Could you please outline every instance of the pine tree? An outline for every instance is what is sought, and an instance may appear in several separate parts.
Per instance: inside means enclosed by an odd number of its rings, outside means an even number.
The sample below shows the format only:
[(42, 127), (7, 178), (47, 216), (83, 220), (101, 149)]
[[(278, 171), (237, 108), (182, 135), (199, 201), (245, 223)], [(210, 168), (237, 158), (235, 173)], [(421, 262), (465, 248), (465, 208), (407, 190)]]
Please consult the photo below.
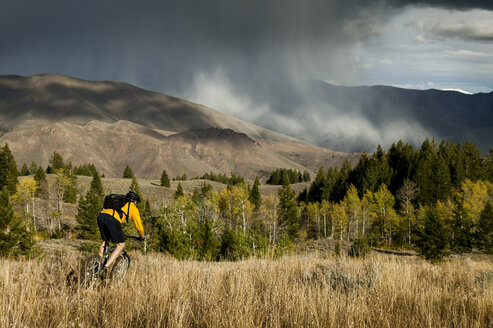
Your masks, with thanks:
[(42, 167), (38, 167), (34, 174), (34, 180), (35, 178), (37, 184), (36, 197), (38, 197), (44, 199), (48, 199), (49, 194), (48, 181), (47, 181), (45, 172)]
[(454, 184), (456, 180), (455, 179), (455, 166), (457, 153), (456, 152), (456, 144), (442, 140), (437, 154), (440, 159), (447, 165), (450, 178), (450, 182), (452, 186), (456, 187), (460, 184)]
[(426, 259), (432, 261), (440, 261), (448, 252), (449, 243), (448, 242), (448, 233), (445, 225), (436, 208), (428, 208), (425, 215), (423, 227), (417, 231), (417, 237), (415, 245), (419, 254)]
[(308, 201), (308, 190), (306, 186), (298, 195), (296, 198), (297, 202), (300, 203), (307, 203)]
[(92, 177), (95, 171), (96, 172), (98, 171), (94, 165), (95, 164), (84, 164), (82, 165), (74, 168), (74, 173), (77, 175), (87, 176)]
[(464, 207), (462, 202), (458, 202), (458, 203), (454, 211), (454, 216), (452, 224), (453, 238), (451, 244), (452, 249), (457, 253), (463, 253), (472, 251), (473, 242), (473, 238), (472, 230), (473, 226), (472, 221), (468, 219), (467, 211)]
[(251, 250), (247, 242), (247, 237), (243, 233), (238, 230), (226, 229), (223, 233), (221, 237), (220, 253), (220, 257), (227, 260), (236, 261), (241, 260), (247, 258), (251, 254)]
[(142, 212), (142, 217), (146, 218), (150, 218), (152, 214), (150, 204), (148, 199), (146, 199), (143, 211)]
[(70, 163), (68, 164), (64, 170), (64, 174), (66, 177), (66, 182), (67, 182), (64, 188), (63, 199), (64, 202), (74, 204), (77, 202), (78, 188), (78, 180), (77, 176), (72, 168), (72, 164)]
[(479, 249), (489, 254), (493, 254), (493, 202), (488, 202), (485, 207), (483, 211), (481, 212), (480, 219), (478, 223), (477, 230), (476, 244)]
[(170, 188), (170, 180), (166, 170), (163, 170), (160, 181), (161, 181), (161, 186), (167, 187)]
[(305, 170), (303, 173), (303, 181), (305, 182), (309, 182), (311, 179), (310, 173), (309, 172)]
[(96, 195), (97, 198), (100, 199), (104, 199), (105, 193), (104, 195), (104, 190), (102, 182), (98, 172), (94, 172), (93, 177), (93, 179), (91, 181), (89, 193)]
[(249, 201), (255, 206), (255, 210), (257, 210), (260, 208), (262, 199), (261, 200), (261, 195), (259, 189), (259, 179), (260, 178), (256, 177), (249, 196)]
[[(331, 190), (329, 199), (332, 201), (337, 202), (341, 201), (344, 197), (349, 187), (349, 177), (351, 170), (351, 166), (350, 162), (346, 159), (341, 167), (340, 171), (338, 173), (337, 177), (333, 183), (325, 183), (325, 188), (330, 185)], [(327, 177), (328, 178), (332, 177), (328, 172)]]
[(434, 189), (433, 176), (434, 176), (433, 167), (434, 163), (437, 159), (437, 157), (433, 150), (432, 144), (427, 139), (415, 156), (415, 163), (412, 176), (419, 189), (418, 197), (417, 198), (419, 204), (430, 205), (436, 203), (436, 193)]
[(483, 163), (484, 176), (487, 181), (493, 182), (493, 148), (490, 148), (486, 157), (484, 158)]
[(376, 182), (379, 187), (383, 184), (386, 186), (389, 186), (391, 179), (392, 175), (392, 171), (390, 167), (387, 153), (378, 144), (377, 151), (374, 155), (373, 159), (375, 160), (375, 164), (377, 176), (377, 180)]
[(394, 194), (396, 194), (397, 190), (404, 184), (404, 180), (409, 178), (410, 174), (411, 166), (414, 154), (413, 146), (408, 144), (404, 144), (401, 140), (396, 144), (392, 145), (388, 152), (388, 157), (389, 165), (392, 170), (392, 175), (389, 187), (389, 190)]
[[(132, 177), (132, 180), (129, 190), (133, 191), (138, 195), (141, 200), (143, 200), (143, 198), (139, 183), (135, 177)], [(141, 202), (137, 204), (137, 207), (140, 213), (141, 212), (144, 210), (145, 203)]]
[(308, 193), (308, 195), (307, 200), (313, 202), (321, 202), (322, 198), (324, 183), (325, 183), (326, 175), (325, 171), (323, 167), (320, 167), (314, 180), (310, 186)]
[(433, 172), (431, 177), (432, 187), (432, 198), (435, 202), (439, 200), (444, 201), (452, 197), (451, 179), (450, 176), (449, 169), (444, 160), (439, 155), (437, 159), (432, 165), (432, 170)]
[(142, 195), (141, 191), (140, 186), (136, 178), (134, 177), (133, 177), (129, 188), (132, 192), (133, 190), (142, 200)]
[(127, 165), (124, 170), (123, 173), (123, 174), (122, 178), (129, 179), (131, 179), (135, 177), (133, 172), (131, 168)]
[(280, 229), (286, 231), (291, 240), (295, 240), (299, 234), (299, 224), (298, 219), (297, 206), (294, 193), (290, 188), (288, 175), (285, 171), (282, 176), (282, 186), (278, 192), (279, 199), (278, 210), (278, 220)]
[(202, 202), (203, 202), (208, 193), (212, 190), (212, 186), (209, 184), (203, 183), (201, 186), (201, 188), (194, 188), (193, 194), (192, 197), (192, 201), (197, 205), (198, 205)]
[(16, 230), (18, 225), (20, 224), (20, 220), (15, 220), (14, 215), (14, 211), (11, 204), (9, 194), (4, 187), (0, 195), (0, 256), (8, 256), (17, 242), (17, 238), (11, 231)]
[(199, 260), (203, 260), (210, 261), (216, 260), (219, 254), (220, 248), (220, 243), (218, 239), (215, 235), (213, 231), (213, 226), (212, 222), (207, 218), (202, 224), (198, 226), (198, 248)]
[(468, 140), (463, 147), (464, 151), (465, 165), (465, 177), (473, 181), (476, 181), (484, 178), (484, 173), (482, 169), (482, 155), (478, 147)]
[(176, 199), (180, 197), (183, 197), (184, 195), (183, 187), (182, 187), (181, 183), (179, 183), (177, 189), (174, 194), (174, 199)]
[(54, 172), (60, 169), (64, 169), (65, 167), (64, 158), (57, 152), (55, 150), (50, 160), (49, 161), (51, 168), (51, 172)]
[(35, 174), (35, 173), (38, 169), (39, 168), (37, 164), (33, 161), (32, 161), (30, 166), (29, 169), (30, 174)]
[(266, 184), (273, 185), (279, 185), (281, 181), (281, 175), (282, 169), (275, 169), (271, 174), (269, 178), (266, 182)]
[(26, 163), (24, 163), (19, 173), (19, 176), (26, 176), (30, 175), (30, 173), (29, 168), (28, 168)]
[(92, 179), (90, 188), (85, 197), (81, 197), (78, 206), (78, 211), (76, 219), (79, 224), (76, 228), (78, 232), (78, 237), (84, 239), (97, 240), (99, 237), (97, 218), (102, 208), (104, 197), (104, 192), (102, 183), (98, 173), (95, 172)]
[(0, 149), (0, 189), (6, 186), (8, 191), (11, 195), (15, 193), (18, 183), (17, 179), (18, 175), (17, 165), (7, 143), (2, 147)]
[(33, 238), (33, 234), (26, 229), (20, 218), (16, 217), (10, 199), (9, 191), (4, 187), (0, 193), (0, 256), (13, 256), (15, 257), (21, 255), (29, 256), (33, 249), (35, 242)]
[(358, 162), (352, 171), (351, 171), (349, 183), (353, 184), (357, 189), (360, 197), (362, 197), (366, 190), (370, 190), (366, 184), (364, 180), (366, 173), (367, 168), (369, 164), (369, 160), (368, 155), (365, 150), (360, 157)]

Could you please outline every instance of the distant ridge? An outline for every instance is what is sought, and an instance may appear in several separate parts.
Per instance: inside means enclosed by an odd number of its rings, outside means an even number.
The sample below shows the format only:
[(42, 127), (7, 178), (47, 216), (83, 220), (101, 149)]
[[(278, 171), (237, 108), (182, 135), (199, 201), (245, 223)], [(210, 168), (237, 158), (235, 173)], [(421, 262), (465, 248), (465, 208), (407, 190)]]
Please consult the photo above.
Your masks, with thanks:
[(408, 89), (384, 85), (364, 86), (347, 86), (333, 85), (323, 81), (313, 80), (296, 84), (282, 83), (274, 83), (259, 90), (254, 90), (258, 102), (268, 104), (273, 111), (284, 113), (286, 121), (297, 121), (302, 128), (297, 136), (310, 140), (315, 144), (329, 149), (349, 152), (366, 150), (373, 153), (379, 143), (385, 148), (400, 139), (418, 146), (427, 138), (444, 139), (454, 142), (462, 142), (471, 141), (485, 153), (493, 146), (493, 92), (486, 93), (468, 94), (456, 91), (431, 89), (427, 90)]
[(86, 81), (58, 74), (42, 74), (29, 77), (11, 76), (0, 76), (0, 128), (5, 131), (10, 129), (27, 120), (42, 120), (50, 122), (64, 121), (79, 124), (84, 124), (94, 120), (105, 122), (115, 122), (119, 120), (126, 120), (152, 128), (178, 132), (182, 132), (187, 130), (213, 127), (222, 128), (230, 128), (256, 138), (266, 138), (278, 140), (286, 140), (293, 139), (286, 136), (240, 120), (234, 117), (204, 106), (178, 98), (145, 90), (123, 82), (115, 81)]
[(264, 176), (279, 167), (307, 170), (313, 173), (321, 166), (341, 165), (346, 158), (355, 163), (359, 155), (335, 152), (308, 144), (298, 140), (238, 119), (210, 108), (178, 98), (145, 90), (123, 82), (113, 81), (87, 81), (56, 74), (44, 74), (30, 77), (10, 76), (0, 76), (0, 128), (3, 132), (0, 143), (8, 142), (19, 166), (34, 161), (39, 165), (47, 166), (53, 151), (57, 151), (67, 160), (74, 164), (93, 163), (108, 177), (120, 177), (126, 164), (130, 166), (139, 178), (158, 179), (163, 169), (172, 177), (185, 173), (189, 176), (195, 176), (210, 172), (229, 174), (235, 172), (249, 178)]

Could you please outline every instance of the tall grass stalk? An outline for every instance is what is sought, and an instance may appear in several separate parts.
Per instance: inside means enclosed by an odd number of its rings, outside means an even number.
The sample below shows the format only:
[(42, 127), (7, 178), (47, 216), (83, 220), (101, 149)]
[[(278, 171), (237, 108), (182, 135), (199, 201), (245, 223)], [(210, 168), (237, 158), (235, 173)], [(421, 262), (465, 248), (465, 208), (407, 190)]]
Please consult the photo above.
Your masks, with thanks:
[(77, 260), (66, 256), (50, 256), (42, 260), (20, 261), (0, 259), (0, 327), (287, 327), (493, 327), (493, 263), (491, 259), (456, 259), (440, 264), (431, 264), (418, 259), (400, 259), (389, 257), (374, 257), (363, 260), (346, 258), (289, 257), (278, 260), (248, 260), (236, 263), (178, 262), (161, 255), (143, 255), (132, 253), (133, 262), (125, 281), (120, 285), (93, 286), (86, 289), (66, 285), (65, 277), (68, 271), (76, 266)]

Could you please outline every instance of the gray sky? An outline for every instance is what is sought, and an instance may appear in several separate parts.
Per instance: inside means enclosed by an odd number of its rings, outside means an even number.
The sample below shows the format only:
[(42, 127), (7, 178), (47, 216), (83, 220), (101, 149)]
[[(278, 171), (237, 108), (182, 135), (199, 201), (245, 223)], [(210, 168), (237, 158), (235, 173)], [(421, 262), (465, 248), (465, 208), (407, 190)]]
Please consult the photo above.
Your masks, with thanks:
[(221, 0), (155, 0), (84, 0), (0, 0), (0, 74), (31, 75), (48, 72), (59, 73), (90, 80), (122, 80), (144, 88), (187, 98), (258, 123), (261, 117), (282, 122), (296, 133), (297, 122), (284, 117), (281, 113), (270, 112), (267, 105), (255, 99), (255, 87), (266, 81), (273, 82), (285, 81), (294, 82), (316, 79), (347, 85), (367, 85), (382, 84), (413, 88), (460, 89), (471, 93), (493, 91), (493, 1), (445, 0), (412, 1), (398, 0), (365, 1), (361, 0), (251, 0), (247, 1)]

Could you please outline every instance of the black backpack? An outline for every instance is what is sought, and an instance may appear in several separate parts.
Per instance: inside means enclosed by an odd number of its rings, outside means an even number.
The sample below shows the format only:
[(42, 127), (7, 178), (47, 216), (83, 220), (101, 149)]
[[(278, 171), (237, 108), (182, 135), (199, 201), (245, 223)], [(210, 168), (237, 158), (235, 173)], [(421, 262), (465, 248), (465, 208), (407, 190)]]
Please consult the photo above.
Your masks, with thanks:
[[(103, 209), (113, 209), (113, 210), (118, 212), (120, 218), (123, 218), (124, 212), (122, 211), (122, 207), (129, 201), (125, 195), (121, 194), (110, 194), (104, 197)], [(128, 211), (126, 215), (126, 216), (128, 220)]]

